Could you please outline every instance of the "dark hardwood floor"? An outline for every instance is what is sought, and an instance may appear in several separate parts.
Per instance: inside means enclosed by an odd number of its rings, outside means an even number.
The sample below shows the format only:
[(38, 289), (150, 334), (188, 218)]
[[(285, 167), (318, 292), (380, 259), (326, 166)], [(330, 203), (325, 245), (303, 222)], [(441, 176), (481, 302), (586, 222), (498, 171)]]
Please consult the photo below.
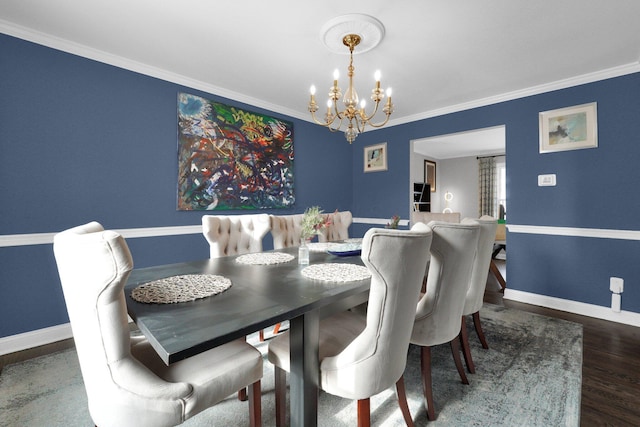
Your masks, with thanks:
[[(537, 306), (504, 300), (497, 281), (493, 277), (489, 276), (485, 298), (486, 302), (576, 322), (583, 324), (583, 362), (581, 412), (581, 426), (587, 427), (598, 426), (640, 426), (640, 328), (549, 309)], [(9, 364), (68, 348), (73, 346), (73, 340), (63, 341), (11, 354), (0, 356), (0, 369)], [(505, 274), (504, 263), (498, 262), (498, 266)]]

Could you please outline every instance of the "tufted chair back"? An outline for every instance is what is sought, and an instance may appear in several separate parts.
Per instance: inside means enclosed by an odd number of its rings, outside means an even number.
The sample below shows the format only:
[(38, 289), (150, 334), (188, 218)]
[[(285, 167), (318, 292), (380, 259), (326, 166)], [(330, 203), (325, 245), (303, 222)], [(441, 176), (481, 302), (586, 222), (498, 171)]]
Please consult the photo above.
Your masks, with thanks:
[(335, 356), (323, 358), (321, 365), (321, 388), (327, 392), (351, 399), (363, 399), (381, 392), (395, 384), (404, 373), (412, 325), (414, 320), (414, 308), (418, 298), (428, 257), (432, 234), (428, 226), (424, 226), (411, 231), (374, 228), (368, 230), (364, 237), (361, 256), (362, 260), (372, 274), (365, 329), (341, 352)]
[(481, 309), (491, 260), (497, 225), (497, 220), (490, 216), (483, 216), (478, 219), (473, 219), (467, 218), (463, 219), (462, 224), (469, 224), (478, 223), (480, 228), (477, 248), (470, 279), (470, 285), (466, 295), (463, 315), (467, 315), (475, 313)]
[(58, 233), (54, 238), (54, 252), (88, 400), (89, 411), (94, 424), (103, 427), (152, 427), (175, 426), (253, 382), (251, 399), (254, 409), (255, 426), (260, 423), (260, 379), (262, 375), (262, 357), (258, 351), (243, 341), (232, 342), (168, 366), (164, 364), (144, 337), (130, 338), (124, 288), (133, 267), (133, 261), (124, 237), (113, 231), (105, 231), (99, 223), (92, 222)]
[(210, 246), (210, 258), (216, 258), (231, 255), (243, 254), (262, 251), (262, 239), (270, 229), (269, 215), (265, 214), (255, 214), (253, 215), (237, 215), (233, 216), (213, 215), (204, 215), (202, 218), (203, 234)]
[(269, 215), (271, 231), (273, 238), (273, 245), (275, 250), (290, 247), (299, 246), (301, 237), (301, 227), (303, 216), (303, 214), (296, 214), (294, 215), (285, 215), (279, 216), (273, 215)]
[[(184, 383), (166, 383), (153, 375), (131, 355), (128, 322), (123, 288), (133, 266), (132, 257), (124, 240), (118, 233), (104, 230), (98, 222), (92, 222), (57, 234), (54, 238), (54, 250), (80, 365), (87, 393), (90, 415), (97, 425), (115, 425), (118, 419), (137, 418), (137, 405), (147, 405), (154, 408), (159, 412), (173, 413), (176, 421), (180, 420), (185, 399), (192, 393), (191, 385)], [(154, 378), (155, 386), (164, 389), (162, 394), (150, 393), (146, 379)], [(165, 413), (155, 421), (160, 425), (164, 425)], [(119, 414), (114, 413), (113, 407), (118, 407)], [(111, 401), (108, 406), (103, 401)]]
[(332, 224), (322, 231), (318, 238), (319, 242), (324, 242), (344, 240), (349, 238), (349, 228), (352, 223), (352, 213), (349, 211), (344, 211), (340, 212), (335, 212), (331, 214)]
[(468, 288), (479, 235), (479, 224), (463, 224), (432, 221), (428, 224), (433, 232), (433, 238), (431, 246), (431, 257), (427, 276), (426, 293), (418, 303), (411, 343), (424, 346), (432, 346), (452, 341), (460, 333), (460, 321)]

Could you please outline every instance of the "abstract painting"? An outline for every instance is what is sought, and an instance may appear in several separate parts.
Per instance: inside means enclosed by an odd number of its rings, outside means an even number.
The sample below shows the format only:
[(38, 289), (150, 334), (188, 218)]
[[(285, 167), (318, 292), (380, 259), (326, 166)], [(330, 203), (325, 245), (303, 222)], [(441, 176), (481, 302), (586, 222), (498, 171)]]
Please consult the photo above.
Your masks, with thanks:
[(364, 172), (385, 171), (387, 170), (387, 148), (386, 143), (387, 142), (378, 144), (364, 147)]
[(217, 210), (281, 208), (290, 207), (295, 202), (293, 172), (293, 123), (227, 105), (187, 93), (178, 93), (178, 210)]
[(596, 103), (592, 103), (543, 112), (539, 113), (540, 153), (544, 153), (597, 147), (597, 120)]

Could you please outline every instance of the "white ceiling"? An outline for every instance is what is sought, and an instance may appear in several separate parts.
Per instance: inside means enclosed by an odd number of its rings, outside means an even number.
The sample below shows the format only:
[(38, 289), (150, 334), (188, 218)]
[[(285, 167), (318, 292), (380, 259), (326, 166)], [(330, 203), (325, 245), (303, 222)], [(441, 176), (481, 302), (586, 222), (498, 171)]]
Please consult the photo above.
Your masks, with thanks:
[(454, 158), (476, 156), (480, 156), (501, 155), (505, 154), (506, 137), (504, 125), (494, 127), (426, 138), (413, 141), (414, 145), (413, 151), (417, 153), (431, 158), (440, 160)]
[[(218, 1), (204, 0), (120, 0), (98, 1), (74, 0), (1, 0), (0, 5), (0, 32), (226, 97), (308, 121), (308, 87), (314, 83), (318, 88), (318, 101), (322, 106), (322, 97), (332, 82), (332, 72), (337, 67), (345, 77), (349, 56), (330, 52), (320, 39), (320, 29), (328, 21), (343, 14), (362, 13), (376, 17), (384, 25), (385, 37), (375, 49), (354, 57), (356, 89), (364, 98), (373, 86), (373, 71), (382, 69), (382, 86), (392, 86), (395, 109), (390, 125), (402, 123), (554, 89), (639, 71), (640, 45), (640, 0), (585, 1), (581, 0), (407, 0), (400, 2), (370, 0), (306, 2), (297, 0), (266, 1), (262, 0)], [(340, 84), (344, 91), (346, 85), (343, 77)]]

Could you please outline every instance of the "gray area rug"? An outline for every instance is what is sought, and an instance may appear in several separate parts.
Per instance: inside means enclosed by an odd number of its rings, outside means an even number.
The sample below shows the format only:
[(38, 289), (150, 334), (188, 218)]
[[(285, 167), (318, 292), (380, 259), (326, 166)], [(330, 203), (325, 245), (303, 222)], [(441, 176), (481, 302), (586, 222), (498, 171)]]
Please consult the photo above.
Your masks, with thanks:
[[(423, 402), (419, 363), (419, 349), (411, 345), (405, 377), (409, 405), (416, 426), (579, 426), (582, 356), (582, 325), (497, 306), (485, 304), (480, 314), (490, 350), (482, 349), (470, 324), (469, 333), (477, 374), (468, 374), (470, 385), (461, 384), (448, 345), (435, 347), (432, 352), (433, 362), (433, 382), (437, 419), (431, 423), (427, 420)], [(0, 426), (92, 426), (75, 350), (67, 350), (5, 367), (0, 376)], [(248, 405), (233, 396), (182, 424), (188, 426), (248, 426)], [(319, 425), (329, 427), (356, 426), (356, 402), (321, 393), (319, 407)], [(371, 398), (372, 426), (404, 426), (393, 388)], [(263, 426), (274, 426), (273, 367), (265, 360), (265, 373), (262, 383)], [(251, 336), (249, 341), (265, 353), (268, 344), (258, 342), (256, 336)]]

